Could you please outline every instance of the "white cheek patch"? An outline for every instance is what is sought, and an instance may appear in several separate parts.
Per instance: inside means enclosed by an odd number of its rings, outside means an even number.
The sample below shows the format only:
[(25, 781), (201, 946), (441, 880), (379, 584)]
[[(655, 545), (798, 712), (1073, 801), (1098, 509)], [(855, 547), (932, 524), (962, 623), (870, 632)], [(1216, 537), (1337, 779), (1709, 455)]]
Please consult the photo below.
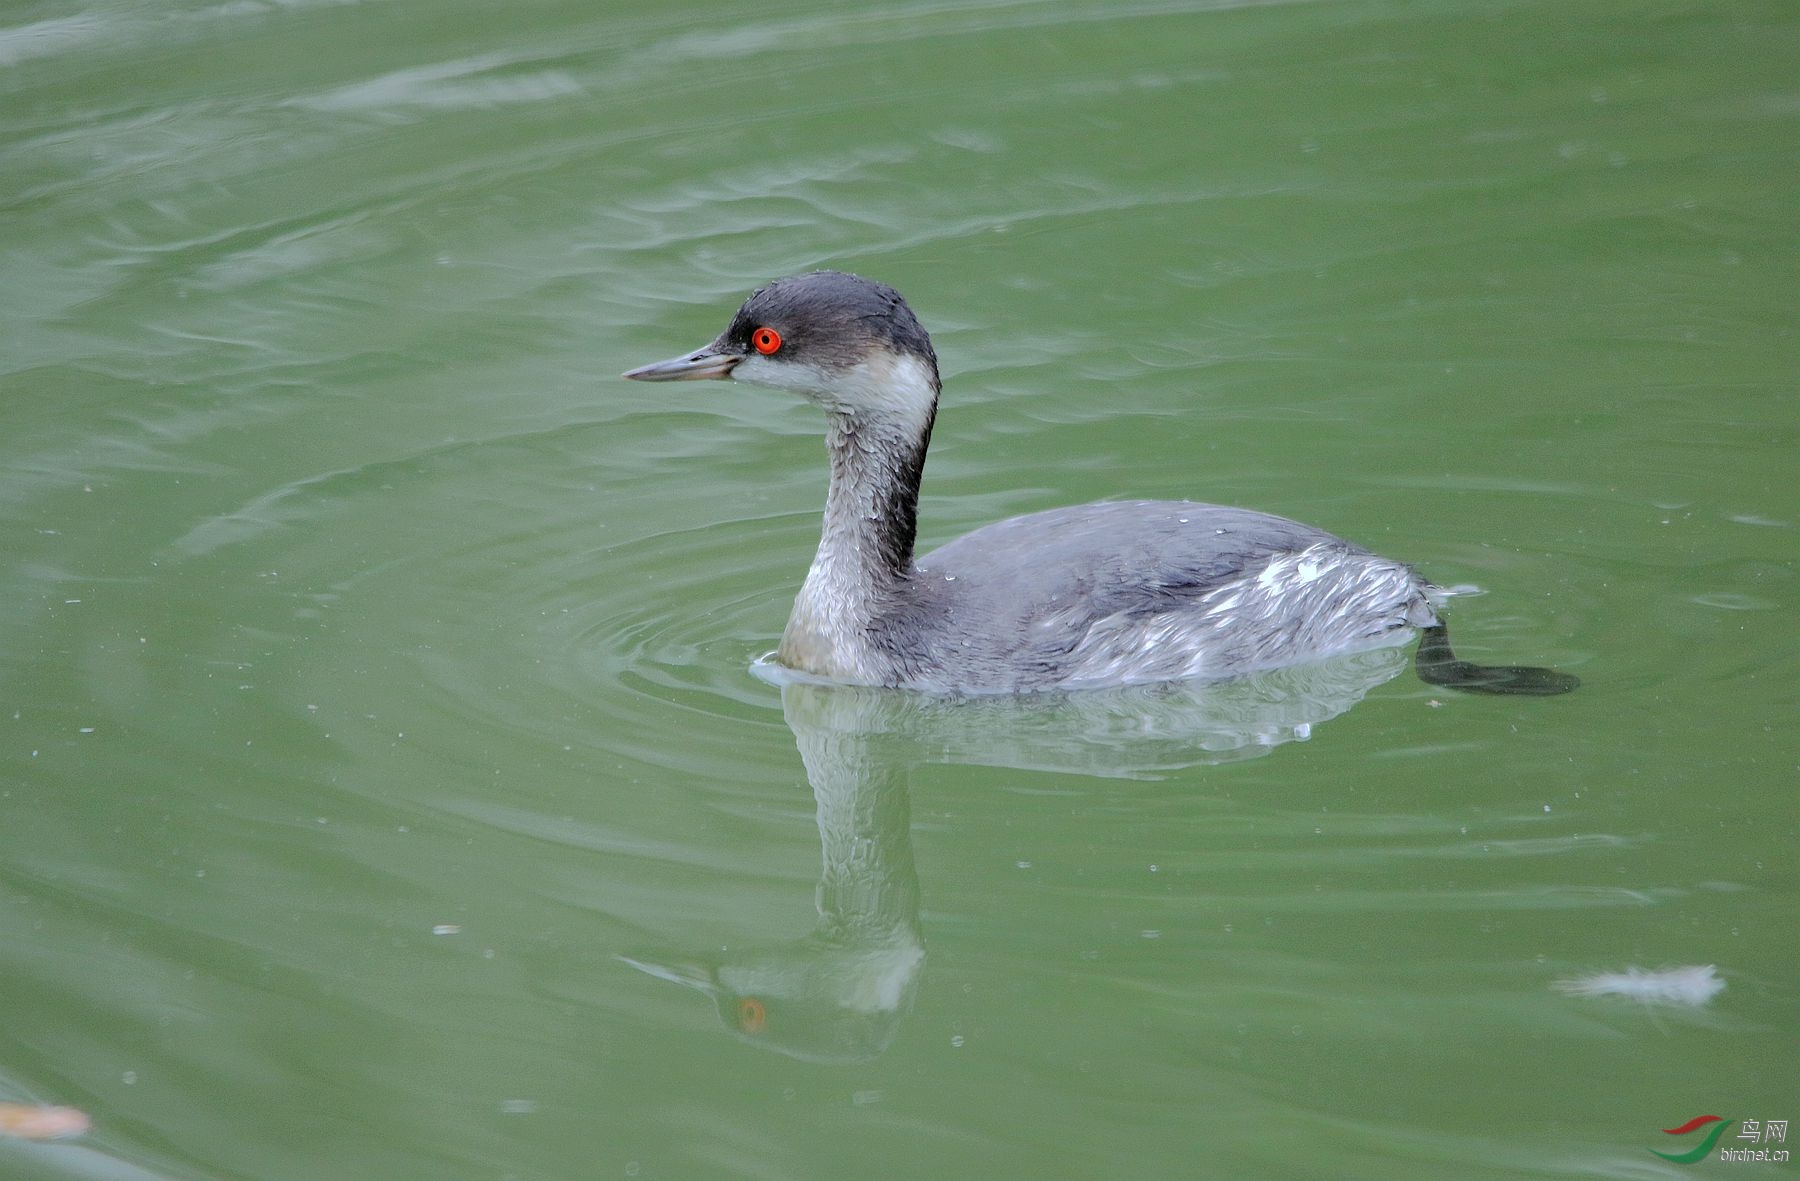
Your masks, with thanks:
[(732, 379), (755, 385), (791, 391), (814, 401), (823, 401), (823, 394), (832, 384), (832, 377), (824, 371), (803, 361), (779, 360), (752, 353), (739, 362), (732, 370)]
[(799, 359), (748, 355), (731, 371), (734, 379), (765, 387), (783, 389), (801, 395), (830, 412), (893, 423), (905, 429), (922, 430), (936, 402), (937, 392), (931, 367), (920, 358), (878, 350), (847, 370), (828, 370)]
[(891, 422), (901, 427), (904, 433), (922, 432), (936, 404), (937, 392), (931, 367), (920, 358), (883, 351), (876, 353), (838, 377), (835, 392), (841, 409), (853, 416)]

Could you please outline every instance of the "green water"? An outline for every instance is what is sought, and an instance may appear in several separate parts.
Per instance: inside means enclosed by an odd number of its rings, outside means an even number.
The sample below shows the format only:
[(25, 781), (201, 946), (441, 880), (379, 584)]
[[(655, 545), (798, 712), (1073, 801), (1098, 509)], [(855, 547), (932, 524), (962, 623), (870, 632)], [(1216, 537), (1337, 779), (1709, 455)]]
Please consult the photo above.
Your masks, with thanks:
[[(139, 1179), (991, 1178), (1490, 1178), (1787, 1175), (1792, 1165), (1664, 1164), (1681, 1121), (1797, 1117), (1796, 600), (1800, 9), (1785, 1), (832, 4), (10, 2), (0, 18), (0, 1101), (73, 1104), (94, 1118), (86, 1138), (42, 1145), (0, 1138), (0, 1177)], [(618, 371), (705, 342), (758, 281), (814, 266), (846, 266), (899, 286), (933, 332), (948, 381), (921, 514), (927, 546), (999, 516), (1110, 496), (1182, 496), (1246, 504), (1311, 521), (1483, 593), (1455, 605), (1463, 654), (1578, 671), (1583, 689), (1553, 701), (1444, 697), (1375, 657), (1273, 685), (972, 706), (765, 683), (748, 666), (774, 644), (815, 540), (824, 476), (815, 414), (767, 390), (622, 383)], [(1727, 988), (1699, 1010), (1565, 995), (1552, 984), (1584, 973), (1711, 963)]]

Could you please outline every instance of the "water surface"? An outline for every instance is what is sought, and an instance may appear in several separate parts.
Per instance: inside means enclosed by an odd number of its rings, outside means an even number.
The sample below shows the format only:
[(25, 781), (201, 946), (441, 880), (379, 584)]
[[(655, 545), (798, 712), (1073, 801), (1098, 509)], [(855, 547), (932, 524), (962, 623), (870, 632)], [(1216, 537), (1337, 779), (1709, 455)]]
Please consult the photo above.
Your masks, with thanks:
[[(1792, 1118), (1796, 964), (1795, 406), (1800, 18), (1784, 3), (1210, 3), (768, 4), (26, 3), (0, 19), (0, 916), (0, 1100), (75, 1105), (94, 1118), (82, 1140), (0, 1144), (0, 1175), (33, 1178), (1117, 1177), (1652, 1177), (1681, 1172), (1650, 1154), (1688, 1117)], [(848, 267), (899, 286), (933, 332), (948, 382), (921, 512), (926, 546), (1003, 515), (1111, 496), (1182, 496), (1250, 505), (1312, 521), (1480, 593), (1456, 604), (1464, 655), (1578, 671), (1583, 690), (1555, 701), (1446, 697), (1399, 673), (1397, 652), (1265, 684), (969, 707), (759, 680), (815, 540), (824, 477), (815, 415), (768, 390), (631, 385), (618, 371), (708, 340), (754, 284), (812, 266)], [(1701, 1010), (1564, 996), (1552, 984), (1586, 972), (1712, 963), (1728, 986)]]

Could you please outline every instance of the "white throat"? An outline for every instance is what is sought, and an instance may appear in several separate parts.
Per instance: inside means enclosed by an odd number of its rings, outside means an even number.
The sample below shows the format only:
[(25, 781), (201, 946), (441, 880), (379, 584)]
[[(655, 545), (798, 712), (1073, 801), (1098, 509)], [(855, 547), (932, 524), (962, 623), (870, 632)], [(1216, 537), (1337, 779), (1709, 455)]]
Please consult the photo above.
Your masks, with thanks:
[(795, 602), (778, 653), (783, 664), (838, 681), (882, 684), (883, 668), (870, 629), (884, 607), (903, 591), (910, 571), (919, 471), (935, 410), (937, 390), (930, 367), (915, 358), (882, 353), (839, 375), (823, 387), (802, 391), (828, 411), (827, 443), (831, 472), (820, 545)]

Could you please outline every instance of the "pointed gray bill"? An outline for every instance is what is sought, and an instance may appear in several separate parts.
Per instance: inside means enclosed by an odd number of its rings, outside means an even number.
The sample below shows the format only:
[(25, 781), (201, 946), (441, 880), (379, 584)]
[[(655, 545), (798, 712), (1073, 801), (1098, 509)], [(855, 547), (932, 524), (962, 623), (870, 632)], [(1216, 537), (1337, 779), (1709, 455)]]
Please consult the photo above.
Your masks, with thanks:
[(691, 353), (635, 368), (623, 374), (623, 378), (645, 381), (667, 381), (721, 379), (728, 377), (733, 369), (742, 359), (741, 355), (721, 350), (716, 342)]

